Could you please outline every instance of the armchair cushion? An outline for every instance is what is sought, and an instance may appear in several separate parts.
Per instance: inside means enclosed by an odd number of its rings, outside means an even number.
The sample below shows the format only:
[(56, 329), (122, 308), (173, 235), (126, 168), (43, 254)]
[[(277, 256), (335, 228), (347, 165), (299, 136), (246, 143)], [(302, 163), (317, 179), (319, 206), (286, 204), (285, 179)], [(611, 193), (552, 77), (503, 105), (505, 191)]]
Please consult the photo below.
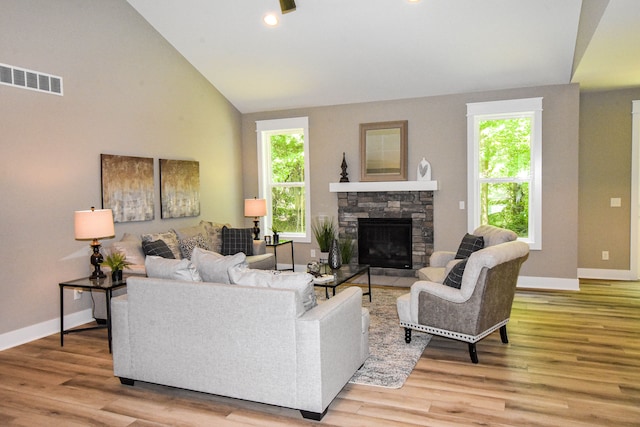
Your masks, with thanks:
[(513, 231), (489, 225), (482, 225), (474, 230), (474, 235), (482, 236), (484, 239), (484, 247), (493, 246), (502, 243), (513, 241), (517, 240), (517, 234)]
[(484, 247), (484, 238), (481, 236), (472, 235), (468, 233), (466, 233), (462, 240), (455, 256), (456, 259), (465, 259), (469, 257), (472, 253)]
[(253, 232), (251, 228), (230, 228), (225, 225), (222, 229), (222, 255), (233, 255), (239, 252), (243, 252), (248, 256), (253, 255)]

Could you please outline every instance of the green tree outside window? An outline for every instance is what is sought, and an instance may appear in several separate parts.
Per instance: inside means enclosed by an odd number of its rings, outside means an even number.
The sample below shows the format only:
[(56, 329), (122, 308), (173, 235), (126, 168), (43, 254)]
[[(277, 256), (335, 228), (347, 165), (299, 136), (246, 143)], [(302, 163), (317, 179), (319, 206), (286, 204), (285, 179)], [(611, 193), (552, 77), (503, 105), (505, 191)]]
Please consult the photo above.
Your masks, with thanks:
[(488, 224), (512, 230), (517, 233), (519, 237), (528, 237), (529, 223), (529, 184), (532, 178), (531, 167), (531, 117), (517, 117), (505, 119), (484, 120), (480, 121), (479, 161), (481, 218), (481, 224)]

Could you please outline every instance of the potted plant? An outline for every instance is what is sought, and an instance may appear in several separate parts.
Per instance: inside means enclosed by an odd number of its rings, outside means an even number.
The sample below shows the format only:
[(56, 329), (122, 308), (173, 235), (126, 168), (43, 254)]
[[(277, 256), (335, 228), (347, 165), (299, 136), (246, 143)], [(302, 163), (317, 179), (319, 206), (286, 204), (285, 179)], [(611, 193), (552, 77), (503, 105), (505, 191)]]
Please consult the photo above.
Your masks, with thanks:
[(328, 219), (323, 221), (315, 221), (312, 224), (312, 231), (317, 242), (319, 246), (321, 254), (321, 258), (326, 259), (332, 242), (335, 238), (336, 233), (334, 221), (332, 217)]
[(339, 242), (340, 251), (342, 260), (342, 264), (347, 264), (351, 263), (351, 259), (353, 255), (354, 251), (354, 243), (352, 239), (348, 239), (340, 239)]
[(124, 253), (117, 251), (112, 251), (107, 255), (105, 259), (102, 263), (103, 266), (107, 266), (111, 268), (112, 280), (115, 281), (121, 281), (123, 277), (123, 273), (122, 272), (124, 268), (128, 268), (131, 263), (126, 260), (126, 256)]
[(273, 233), (273, 244), (278, 244), (279, 242), (279, 234), (280, 230), (278, 228), (274, 227), (271, 228), (271, 229)]

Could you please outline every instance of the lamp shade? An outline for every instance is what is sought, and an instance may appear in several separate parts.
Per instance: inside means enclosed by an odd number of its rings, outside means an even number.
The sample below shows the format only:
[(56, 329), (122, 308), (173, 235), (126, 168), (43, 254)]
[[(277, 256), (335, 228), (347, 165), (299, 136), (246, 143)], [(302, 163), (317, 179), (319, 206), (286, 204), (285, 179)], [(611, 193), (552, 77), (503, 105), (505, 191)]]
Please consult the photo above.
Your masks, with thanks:
[(244, 206), (244, 213), (245, 217), (261, 217), (267, 215), (267, 210), (266, 199), (245, 199)]
[(114, 224), (113, 219), (113, 214), (111, 209), (105, 209), (99, 210), (91, 209), (93, 210), (76, 211), (74, 216), (75, 228), (75, 239), (80, 240), (100, 239), (115, 236)]

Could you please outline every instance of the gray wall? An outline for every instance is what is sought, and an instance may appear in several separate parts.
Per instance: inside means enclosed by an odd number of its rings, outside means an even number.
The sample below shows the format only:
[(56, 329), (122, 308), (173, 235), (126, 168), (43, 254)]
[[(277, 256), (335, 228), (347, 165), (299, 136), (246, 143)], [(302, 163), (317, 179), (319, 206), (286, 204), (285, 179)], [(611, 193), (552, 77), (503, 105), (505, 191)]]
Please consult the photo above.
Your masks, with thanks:
[[(240, 113), (123, 0), (3, 0), (0, 16), (0, 62), (61, 76), (64, 80), (64, 97), (56, 96), (0, 85), (0, 219), (0, 257), (1, 263), (0, 334), (58, 318), (58, 282), (88, 276), (89, 242), (74, 241), (73, 211), (101, 205), (100, 153), (153, 157), (156, 163), (156, 220), (147, 222), (116, 224), (117, 239), (125, 232), (160, 231), (196, 222), (200, 218), (160, 220), (157, 168), (157, 158), (196, 160), (200, 162), (201, 196), (201, 218), (236, 223), (243, 221), (240, 126)], [(91, 307), (88, 296), (73, 302), (70, 291), (66, 302), (67, 314)]]
[[(579, 257), (579, 267), (587, 269), (626, 270), (630, 269), (630, 221), (632, 126), (632, 100), (640, 100), (640, 88), (622, 90), (582, 93), (580, 99), (580, 119), (579, 230), (580, 234)], [(621, 198), (622, 204), (620, 208), (612, 208), (609, 203), (612, 197)], [(609, 250), (610, 259), (606, 261), (602, 260), (601, 253)]]
[[(467, 228), (467, 210), (459, 210), (459, 201), (466, 201), (467, 195), (466, 152), (467, 148), (466, 103), (530, 97), (543, 97), (543, 249), (532, 252), (522, 271), (523, 275), (538, 277), (575, 279), (577, 275), (578, 219), (578, 158), (579, 90), (577, 85), (553, 86), (370, 103), (259, 113), (243, 115), (242, 124), (245, 188), (245, 196), (249, 197), (257, 194), (257, 174), (255, 121), (275, 118), (309, 116), (311, 185), (311, 206), (312, 218), (322, 213), (337, 217), (337, 196), (329, 191), (329, 182), (337, 182), (340, 177), (342, 155), (345, 151), (350, 181), (359, 181), (359, 123), (396, 120), (409, 120), (409, 180), (415, 180), (417, 164), (423, 156), (432, 164), (433, 179), (438, 181), (440, 189), (435, 193), (434, 206), (435, 250), (451, 250), (457, 247)], [(296, 264), (306, 263), (310, 258), (310, 249), (318, 247), (314, 240), (311, 244), (296, 243)]]

